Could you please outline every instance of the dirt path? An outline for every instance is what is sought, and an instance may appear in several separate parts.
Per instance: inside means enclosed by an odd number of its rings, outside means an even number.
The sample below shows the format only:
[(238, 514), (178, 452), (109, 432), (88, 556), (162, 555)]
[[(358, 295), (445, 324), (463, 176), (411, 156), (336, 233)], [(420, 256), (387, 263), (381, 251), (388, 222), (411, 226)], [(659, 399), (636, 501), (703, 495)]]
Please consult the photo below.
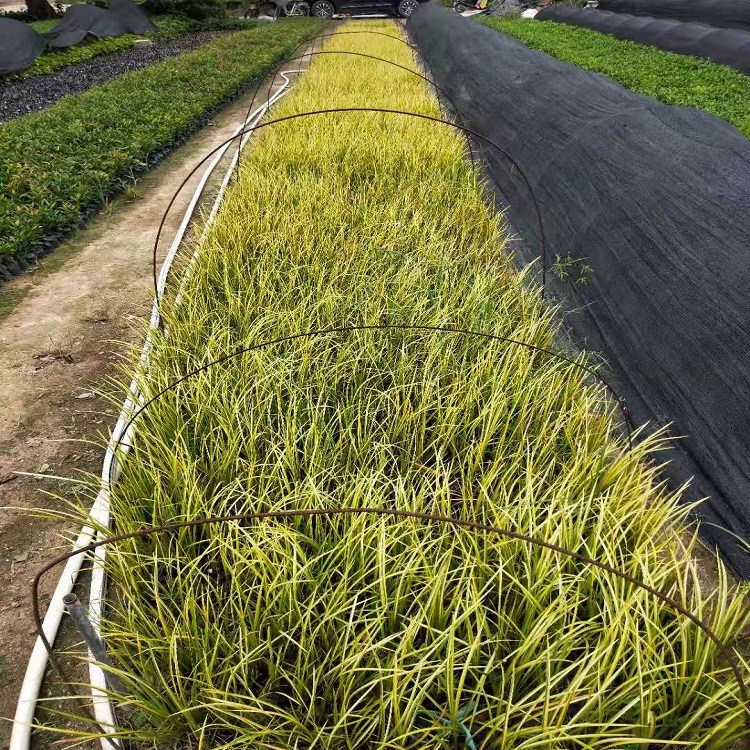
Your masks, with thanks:
[[(149, 314), (152, 299), (151, 254), (156, 228), (173, 191), (200, 158), (230, 135), (250, 105), (248, 94), (220, 113), (211, 123), (137, 184), (139, 197), (119, 198), (73, 239), (62, 246), (35, 271), (0, 287), (0, 308), (12, 306), (11, 312), (0, 320), (0, 538), (0, 634), (0, 717), (12, 717), (35, 632), (29, 604), (29, 584), (37, 569), (69, 547), (62, 533), (73, 531), (58, 520), (42, 520), (27, 509), (64, 508), (65, 501), (74, 500), (80, 491), (68, 481), (86, 472), (100, 473), (104, 439), (112, 428), (117, 408), (96, 393), (109, 388), (106, 380), (117, 375), (117, 362), (127, 344), (141, 343), (142, 329), (137, 328)], [(188, 187), (174, 206), (165, 237), (172, 239), (194, 188)], [(0, 721), (0, 750), (7, 749), (11, 726)], [(57, 580), (51, 574), (44, 591), (49, 595)], [(19, 476), (13, 472), (34, 472), (50, 478)], [(43, 493), (57, 493), (57, 499)]]

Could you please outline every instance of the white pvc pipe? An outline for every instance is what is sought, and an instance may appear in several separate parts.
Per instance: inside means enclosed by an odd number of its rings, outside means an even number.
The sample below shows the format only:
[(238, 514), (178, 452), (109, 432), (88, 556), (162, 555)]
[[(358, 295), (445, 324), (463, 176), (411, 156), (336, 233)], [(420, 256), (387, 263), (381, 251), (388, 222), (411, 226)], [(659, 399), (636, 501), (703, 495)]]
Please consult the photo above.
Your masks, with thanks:
[[(102, 485), (90, 511), (91, 524), (84, 525), (73, 545), (74, 550), (87, 546), (97, 534), (97, 539), (102, 539), (109, 525), (110, 477), (116, 482), (119, 472), (119, 465), (114, 450), (121, 438), (126, 443), (133, 426), (124, 434), (125, 426), (137, 404), (143, 402), (134, 378), (109, 442), (102, 466)], [(24, 678), (14, 718), (9, 750), (28, 750), (36, 704), (48, 661), (48, 654), (41, 638), (37, 636)], [(232, 143), (231, 140), (219, 150), (205, 170), (197, 186), (163, 264), (157, 283), (157, 293), (140, 359), (141, 366), (146, 365), (152, 344), (152, 333), (159, 323), (159, 300), (163, 294), (167, 276), (207, 181)], [(83, 554), (69, 558), (51, 599), (42, 624), (43, 631), (49, 643), (54, 643), (64, 611), (63, 597), (72, 591), (83, 561)], [(90, 672), (95, 718), (109, 734), (115, 732), (116, 727), (110, 702), (105, 692), (104, 672), (91, 661)], [(89, 612), (97, 631), (103, 608), (105, 546), (95, 550), (91, 582)], [(250, 114), (234, 132), (235, 137), (252, 121), (254, 127), (271, 105), (287, 93), (290, 81), (286, 74), (300, 70), (281, 72), (284, 83), (267, 102)], [(213, 221), (238, 158), (236, 153), (225, 175), (208, 221)], [(121, 750), (119, 740), (102, 738), (103, 750)], [(244, 146), (252, 132), (242, 138), (240, 147)]]

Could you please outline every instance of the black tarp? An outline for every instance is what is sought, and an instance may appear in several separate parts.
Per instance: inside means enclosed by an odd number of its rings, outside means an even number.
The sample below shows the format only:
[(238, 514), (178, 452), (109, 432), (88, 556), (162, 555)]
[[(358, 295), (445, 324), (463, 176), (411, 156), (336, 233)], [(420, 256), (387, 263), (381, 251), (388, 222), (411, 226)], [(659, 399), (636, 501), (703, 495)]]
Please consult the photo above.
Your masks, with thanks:
[(110, 7), (106, 9), (84, 3), (69, 6), (64, 16), (53, 30), (42, 36), (27, 24), (9, 19), (0, 19), (0, 75), (16, 72), (29, 66), (47, 46), (54, 48), (66, 48), (82, 42), (88, 35), (100, 38), (110, 38), (128, 34), (145, 34), (157, 32), (157, 28), (143, 9), (132, 0), (110, 0)]
[(84, 3), (69, 6), (64, 16), (52, 31), (45, 35), (49, 46), (55, 48), (62, 48), (72, 46), (81, 42), (90, 34), (99, 38), (108, 38), (120, 36), (127, 33), (125, 26), (118, 16), (108, 10)]
[(127, 33), (141, 34), (156, 33), (158, 29), (144, 10), (132, 0), (110, 0), (109, 11), (116, 16), (125, 29)]
[(16, 20), (0, 18), (0, 75), (4, 75), (22, 70), (31, 65), (46, 47), (46, 41), (42, 36), (27, 24)]
[(682, 21), (703, 23), (717, 27), (745, 29), (750, 32), (750, 0), (599, 0), (599, 9), (621, 13), (673, 19)]
[[(451, 99), (467, 126), (497, 142), (514, 157), (530, 180), (542, 210), (549, 258), (580, 259), (592, 269), (590, 277), (573, 280), (550, 273), (548, 290), (564, 305), (566, 328), (579, 346), (604, 353), (612, 382), (626, 399), (634, 421), (654, 428), (671, 422), (670, 434), (686, 436), (659, 456), (669, 462), (663, 473), (674, 489), (694, 477), (684, 497), (688, 502), (709, 496), (697, 511), (704, 540), (717, 546), (739, 575), (750, 579), (750, 325), (750, 142), (727, 123), (701, 111), (667, 106), (629, 91), (608, 78), (566, 64), (433, 3), (425, 3), (411, 17), (407, 25), (438, 84)], [(484, 150), (489, 178), (509, 206), (509, 218), (532, 254), (539, 254), (539, 232), (534, 206), (524, 181), (500, 153)]]
[(684, 22), (662, 18), (639, 16), (555, 4), (544, 9), (537, 14), (536, 19), (565, 23), (610, 34), (618, 38), (656, 47), (667, 51), (709, 59), (717, 63), (732, 67), (746, 74), (750, 74), (750, 32), (736, 29), (714, 27), (705, 24)]

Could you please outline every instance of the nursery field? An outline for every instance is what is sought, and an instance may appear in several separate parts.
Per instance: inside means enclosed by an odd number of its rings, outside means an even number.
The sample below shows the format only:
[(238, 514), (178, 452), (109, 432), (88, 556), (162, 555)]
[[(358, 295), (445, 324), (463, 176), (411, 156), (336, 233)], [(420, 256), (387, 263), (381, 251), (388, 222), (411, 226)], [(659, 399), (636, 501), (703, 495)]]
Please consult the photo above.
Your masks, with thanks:
[(750, 77), (728, 67), (700, 59), (663, 51), (588, 29), (547, 21), (530, 22), (519, 19), (482, 19), (482, 24), (515, 37), (525, 44), (581, 68), (606, 75), (634, 91), (654, 98), (667, 104), (699, 108), (728, 121), (745, 135), (750, 138)]
[(26, 263), (26, 256), (54, 243), (58, 237), (73, 228), (91, 211), (101, 207), (113, 193), (120, 192), (165, 149), (172, 148), (213, 109), (261, 75), (321, 25), (316, 19), (297, 19), (227, 35), (193, 51), (64, 99), (45, 110), (0, 125), (0, 264)]
[[(385, 749), (510, 748), (732, 747), (746, 732), (740, 690), (713, 639), (651, 592), (581, 558), (593, 558), (673, 597), (682, 607), (707, 620), (720, 640), (731, 643), (750, 625), (747, 604), (722, 571), (714, 588), (697, 575), (684, 506), (657, 481), (659, 435), (630, 448), (605, 389), (582, 368), (589, 360), (556, 357), (554, 314), (509, 257), (503, 221), (485, 200), (483, 178), (468, 158), (462, 137), (444, 124), (393, 113), (350, 111), (294, 119), (259, 131), (214, 221), (184, 251), (161, 303), (162, 322), (144, 370), (134, 353), (124, 381), (136, 373), (145, 402), (111, 500), (112, 525), (118, 535), (173, 523), (242, 513), (379, 509), (377, 513), (268, 518), (197, 526), (113, 543), (107, 549), (112, 601), (103, 629), (125, 691), (116, 700), (120, 735), (144, 747)], [(333, 53), (319, 56), (272, 116), (284, 117), (320, 109), (375, 107), (441, 117), (439, 104), (423, 80), (379, 60)], [(412, 52), (401, 41), (367, 33), (402, 34), (396, 22), (350, 22), (342, 29), (361, 33), (329, 37), (324, 50), (364, 53), (417, 69)], [(486, 524), (533, 537), (547, 547), (460, 524)], [(393, 514), (389, 511), (451, 517), (460, 525)]]

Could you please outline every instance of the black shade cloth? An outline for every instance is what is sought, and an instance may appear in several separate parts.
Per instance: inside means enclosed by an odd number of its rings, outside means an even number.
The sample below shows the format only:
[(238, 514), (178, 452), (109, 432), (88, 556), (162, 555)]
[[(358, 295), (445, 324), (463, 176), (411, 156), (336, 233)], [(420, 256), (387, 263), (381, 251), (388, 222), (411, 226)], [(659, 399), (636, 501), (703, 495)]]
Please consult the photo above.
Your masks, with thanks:
[(127, 33), (142, 34), (153, 33), (159, 30), (144, 10), (132, 0), (110, 0), (109, 11), (111, 14), (115, 15), (122, 25)]
[(143, 9), (132, 0), (111, 0), (109, 10), (84, 3), (69, 6), (64, 16), (53, 30), (44, 35), (38, 33), (27, 24), (9, 19), (0, 19), (0, 75), (22, 70), (30, 65), (47, 46), (54, 48), (65, 48), (80, 43), (89, 35), (101, 38), (110, 38), (128, 34), (145, 34), (157, 32), (157, 28)]
[(4, 75), (22, 70), (31, 65), (46, 47), (46, 42), (43, 36), (37, 32), (27, 24), (16, 20), (0, 18), (0, 75)]
[(682, 21), (703, 23), (717, 27), (745, 29), (750, 32), (750, 0), (599, 0), (598, 7), (603, 10), (630, 14), (673, 19)]
[(62, 48), (72, 46), (81, 42), (86, 36), (90, 34), (99, 38), (108, 38), (120, 36), (127, 33), (126, 27), (117, 15), (108, 10), (83, 3), (69, 6), (64, 16), (54, 29), (45, 35), (49, 46), (55, 48)]
[(536, 19), (559, 22), (587, 28), (613, 35), (618, 38), (656, 47), (663, 50), (710, 59), (714, 62), (732, 67), (746, 74), (750, 74), (750, 31), (726, 28), (719, 28), (700, 23), (691, 23), (668, 19), (639, 16), (555, 4), (544, 9), (537, 14)]
[[(629, 91), (608, 78), (566, 64), (433, 3), (425, 3), (409, 18), (408, 27), (439, 85), (451, 99), (467, 126), (499, 143), (522, 166), (541, 205), (549, 259), (582, 259), (591, 269), (590, 277), (572, 279), (549, 274), (549, 290), (564, 303), (566, 325), (578, 345), (604, 353), (612, 382), (626, 399), (636, 425), (651, 421), (649, 429), (672, 422), (671, 434), (687, 436), (659, 455), (670, 462), (663, 471), (673, 488), (695, 477), (684, 496), (687, 502), (710, 496), (697, 511), (704, 540), (717, 547), (739, 575), (750, 579), (750, 553), (740, 540), (750, 541), (750, 200), (750, 142), (726, 122), (698, 110), (667, 106)], [(509, 205), (509, 218), (535, 256), (539, 254), (539, 229), (530, 193), (517, 171), (498, 152), (483, 148), (490, 180)]]

